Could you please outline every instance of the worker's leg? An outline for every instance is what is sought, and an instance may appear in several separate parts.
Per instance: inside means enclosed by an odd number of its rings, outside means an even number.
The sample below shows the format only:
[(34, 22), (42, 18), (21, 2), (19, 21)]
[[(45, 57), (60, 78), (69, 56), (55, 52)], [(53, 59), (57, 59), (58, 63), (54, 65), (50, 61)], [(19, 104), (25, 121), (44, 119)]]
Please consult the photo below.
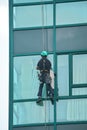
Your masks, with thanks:
[(38, 98), (36, 102), (36, 103), (40, 103), (42, 100), (42, 94), (43, 84), (45, 83), (40, 83), (38, 94)]
[(46, 84), (48, 93), (48, 96), (54, 96), (54, 88), (53, 90), (50, 84)]
[(42, 93), (43, 85), (45, 83), (40, 83), (38, 94), (38, 97), (42, 97)]

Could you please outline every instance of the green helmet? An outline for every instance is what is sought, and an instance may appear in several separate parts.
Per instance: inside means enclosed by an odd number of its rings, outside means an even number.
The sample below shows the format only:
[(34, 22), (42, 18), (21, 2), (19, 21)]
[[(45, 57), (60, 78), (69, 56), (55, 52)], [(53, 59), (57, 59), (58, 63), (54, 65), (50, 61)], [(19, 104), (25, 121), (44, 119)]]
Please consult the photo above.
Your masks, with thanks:
[(42, 51), (41, 54), (41, 56), (47, 56), (48, 54), (46, 51)]

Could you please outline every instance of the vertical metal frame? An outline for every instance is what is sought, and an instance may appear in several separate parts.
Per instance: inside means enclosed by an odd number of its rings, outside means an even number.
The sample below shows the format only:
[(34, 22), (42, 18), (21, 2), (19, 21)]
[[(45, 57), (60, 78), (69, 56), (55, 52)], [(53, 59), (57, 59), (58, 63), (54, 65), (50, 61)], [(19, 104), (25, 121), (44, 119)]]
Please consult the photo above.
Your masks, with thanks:
[(69, 54), (69, 61), (68, 59), (69, 63), (69, 96), (72, 96), (72, 84), (73, 78), (73, 74), (72, 71), (73, 73), (73, 69), (72, 66), (73, 68), (72, 61), (72, 54)]
[[(54, 63), (53, 61), (54, 65), (54, 73), (57, 73), (57, 61), (56, 48), (56, 5), (55, 0), (54, 0), (53, 7), (53, 53), (54, 57), (53, 55), (54, 61), (53, 59)], [(57, 130), (56, 119), (56, 98), (57, 84), (57, 80), (55, 79), (57, 79), (55, 76), (54, 85), (54, 130)]]
[(13, 0), (9, 0), (9, 130), (12, 130), (13, 126)]

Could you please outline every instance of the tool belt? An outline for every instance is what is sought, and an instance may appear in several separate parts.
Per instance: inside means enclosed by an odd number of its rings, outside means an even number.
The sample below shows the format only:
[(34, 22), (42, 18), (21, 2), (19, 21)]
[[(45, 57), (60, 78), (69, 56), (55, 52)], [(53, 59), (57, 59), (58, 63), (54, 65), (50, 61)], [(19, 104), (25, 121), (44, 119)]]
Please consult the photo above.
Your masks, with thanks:
[(47, 72), (48, 74), (49, 70), (40, 70), (41, 74), (43, 72)]
[(38, 74), (38, 79), (39, 77), (40, 82), (47, 83), (51, 83), (51, 79), (49, 71), (45, 72), (40, 73), (42, 74)]

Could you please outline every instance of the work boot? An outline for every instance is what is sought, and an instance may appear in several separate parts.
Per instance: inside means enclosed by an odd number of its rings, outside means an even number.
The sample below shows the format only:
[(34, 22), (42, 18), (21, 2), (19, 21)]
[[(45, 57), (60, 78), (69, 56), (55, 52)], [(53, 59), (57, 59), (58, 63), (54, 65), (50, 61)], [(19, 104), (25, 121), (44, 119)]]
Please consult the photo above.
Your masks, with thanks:
[(38, 98), (36, 102), (36, 103), (40, 103), (42, 101), (42, 97), (38, 97)]
[(52, 94), (48, 97), (50, 97), (50, 102), (51, 100), (52, 105), (54, 105), (54, 96)]

